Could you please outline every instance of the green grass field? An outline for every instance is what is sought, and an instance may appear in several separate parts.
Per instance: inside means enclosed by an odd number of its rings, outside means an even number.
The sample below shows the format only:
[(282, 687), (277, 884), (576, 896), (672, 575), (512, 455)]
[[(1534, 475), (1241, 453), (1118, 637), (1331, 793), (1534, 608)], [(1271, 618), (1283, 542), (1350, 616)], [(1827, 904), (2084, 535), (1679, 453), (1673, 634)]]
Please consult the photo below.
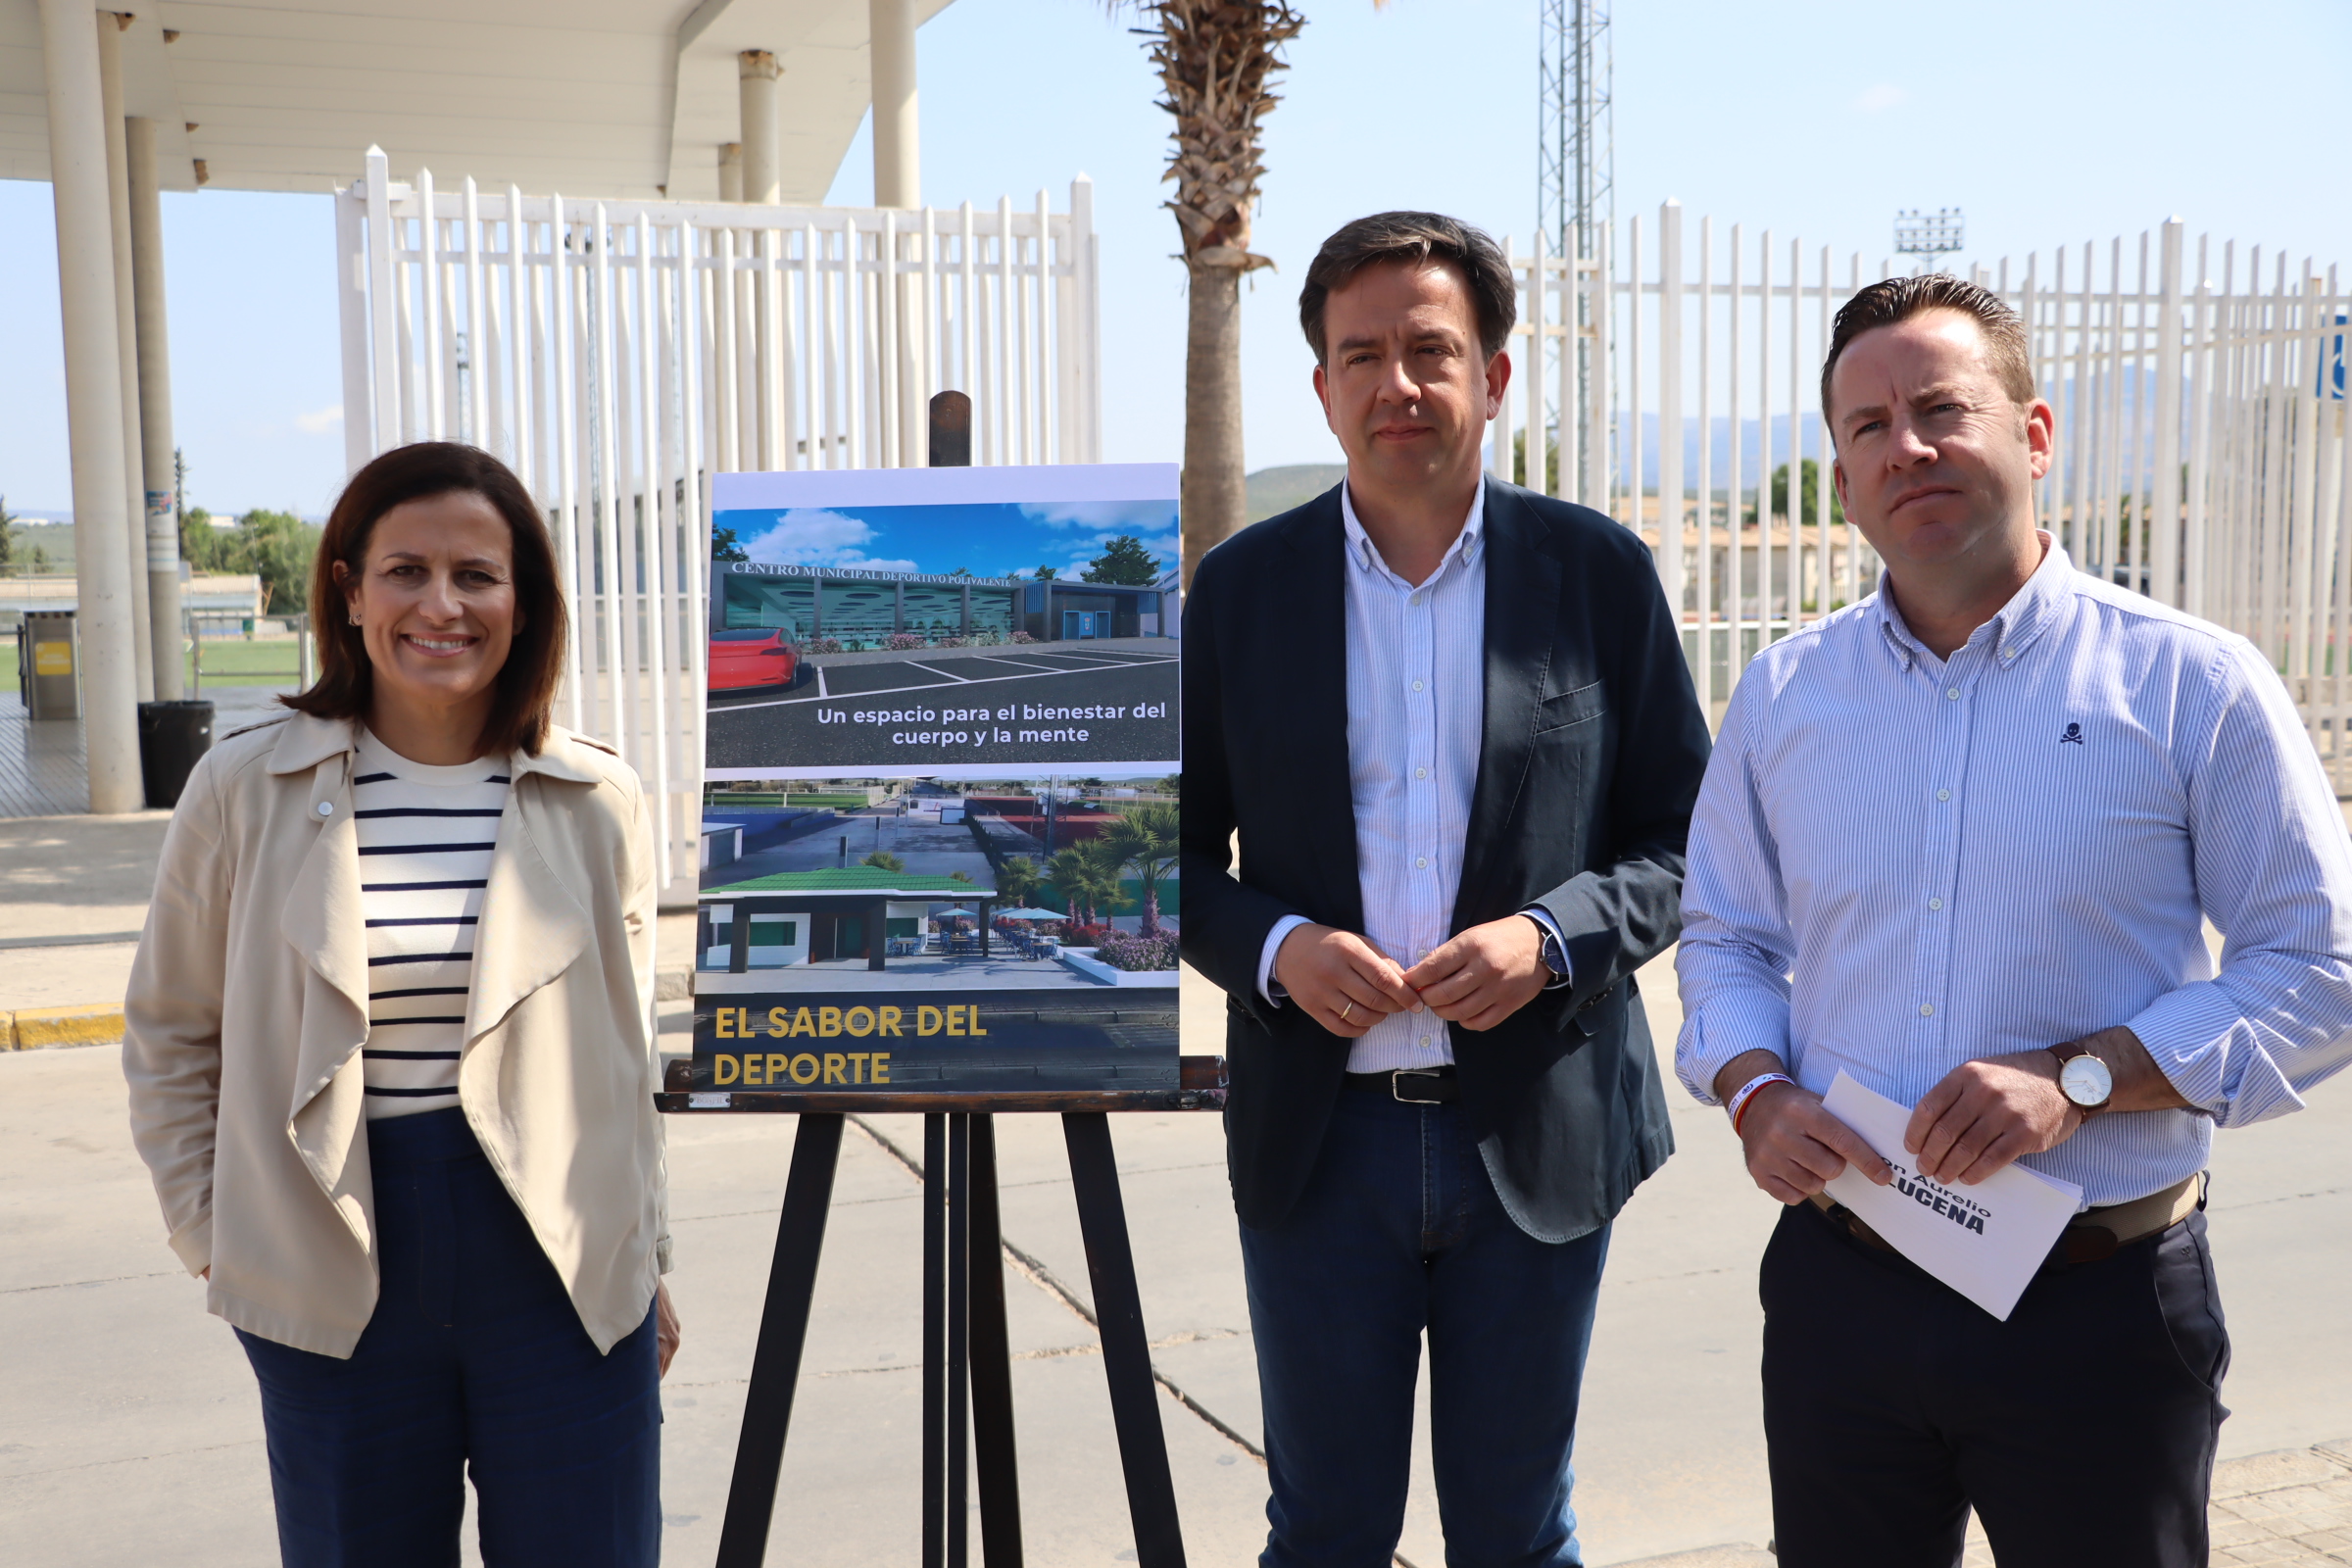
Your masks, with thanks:
[[(299, 652), (293, 640), (249, 643), (241, 640), (208, 640), (205, 649), (204, 685), (293, 686), (298, 678)], [(18, 685), (18, 643), (13, 635), (0, 638), (0, 691), (14, 692)], [(193, 683), (193, 655), (183, 660), (183, 681)]]

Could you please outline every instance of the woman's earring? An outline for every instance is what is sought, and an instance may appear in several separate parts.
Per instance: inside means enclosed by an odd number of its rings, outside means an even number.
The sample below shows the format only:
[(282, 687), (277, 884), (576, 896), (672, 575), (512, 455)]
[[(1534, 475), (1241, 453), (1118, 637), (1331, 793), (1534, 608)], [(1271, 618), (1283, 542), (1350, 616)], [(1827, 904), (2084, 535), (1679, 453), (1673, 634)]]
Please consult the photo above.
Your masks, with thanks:
[(354, 627), (360, 627), (362, 624), (362, 618), (356, 613), (350, 614), (349, 624)]

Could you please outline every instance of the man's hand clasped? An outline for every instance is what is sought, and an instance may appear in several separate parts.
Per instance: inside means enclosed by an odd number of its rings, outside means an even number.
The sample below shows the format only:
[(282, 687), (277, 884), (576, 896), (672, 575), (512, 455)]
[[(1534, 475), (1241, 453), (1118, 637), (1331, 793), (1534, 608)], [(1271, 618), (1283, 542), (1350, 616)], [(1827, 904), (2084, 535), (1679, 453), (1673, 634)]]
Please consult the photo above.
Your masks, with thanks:
[(1330, 1032), (1356, 1040), (1389, 1015), (1425, 1009), (1447, 1021), (1480, 1031), (1495, 1027), (1537, 996), (1552, 976), (1541, 960), (1542, 934), (1530, 919), (1516, 915), (1464, 930), (1406, 970), (1356, 934), (1313, 923), (1293, 929), (1277, 951), (1273, 976), (1294, 1002)]
[[(1905, 1147), (1922, 1174), (1944, 1184), (1968, 1186), (1983, 1182), (2023, 1155), (2052, 1150), (2079, 1131), (2086, 1116), (2060, 1089), (2058, 1059), (2048, 1049), (1973, 1059), (1952, 1069), (1917, 1104), (1906, 1128)], [(1801, 1201), (1820, 1192), (1850, 1163), (1883, 1186), (1892, 1171), (1860, 1137), (1823, 1108), (1821, 1097), (1791, 1083), (1773, 1083), (1755, 1092), (1740, 1116), (1739, 1131), (1748, 1171), (1758, 1187), (1786, 1204)], [(2080, 1041), (2115, 1072), (2114, 1110), (2186, 1104), (2158, 1072), (2132, 1031), (2118, 1026)], [(1760, 1050), (1734, 1059), (1717, 1077), (1718, 1096), (1725, 1099), (1761, 1073), (1782, 1071), (1778, 1056)]]

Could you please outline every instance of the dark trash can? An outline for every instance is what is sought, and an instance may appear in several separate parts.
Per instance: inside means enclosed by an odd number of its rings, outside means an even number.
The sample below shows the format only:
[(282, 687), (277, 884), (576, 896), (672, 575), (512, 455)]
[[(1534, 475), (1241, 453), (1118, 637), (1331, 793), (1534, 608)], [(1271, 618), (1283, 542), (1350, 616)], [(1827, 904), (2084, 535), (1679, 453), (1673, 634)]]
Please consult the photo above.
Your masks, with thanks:
[(216, 704), (202, 700), (143, 702), (137, 706), (141, 762), (146, 803), (149, 808), (169, 808), (174, 807), (196, 762), (212, 746)]

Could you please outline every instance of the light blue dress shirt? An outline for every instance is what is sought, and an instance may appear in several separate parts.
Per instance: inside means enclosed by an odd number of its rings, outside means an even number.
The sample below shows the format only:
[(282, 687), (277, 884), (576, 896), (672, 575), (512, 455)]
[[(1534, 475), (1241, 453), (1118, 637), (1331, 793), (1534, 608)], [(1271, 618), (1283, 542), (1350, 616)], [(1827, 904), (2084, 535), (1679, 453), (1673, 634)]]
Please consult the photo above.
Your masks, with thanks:
[[(2276, 671), (2247, 640), (2083, 573), (2043, 534), (2045, 560), (2012, 601), (1945, 662), (1916, 641), (1886, 589), (1763, 650), (1747, 667), (1728, 710), (1692, 820), (1678, 964), (1687, 1018), (1676, 1051), (1681, 1080), (1705, 1102), (1724, 1064), (1754, 1048), (1780, 1053), (1802, 1085), (1825, 1091), (1838, 1070), (1909, 1106), (1961, 1061), (2052, 1046), (2115, 1024), (2131, 1027), (2182, 1097), (2199, 1108), (2102, 1113), (2029, 1166), (2082, 1186), (2091, 1206), (2132, 1200), (2203, 1167), (2214, 1125), (2244, 1125), (2301, 1108), (2303, 1094), (2352, 1060), (2352, 845), (2330, 786)], [(2217, 975), (2202, 931), (2207, 917), (2226, 939)]]
[[(1347, 566), (1344, 576), (1349, 773), (1366, 941), (1406, 969), (1445, 943), (1459, 883), (1483, 741), (1486, 574), (1482, 556), (1485, 485), (1481, 480), (1460, 532), (1426, 581), (1412, 585), (1390, 569), (1355, 514), (1348, 487), (1340, 488)], [(1388, 1015), (1351, 1046), (1348, 1071), (1376, 1072), (1448, 1064), (1454, 1059), (1445, 1022), (1425, 1009)], [(1286, 999), (1271, 972), (1282, 940), (1308, 919), (1295, 914), (1275, 923), (1260, 954), (1258, 991), (1273, 1004)], [(1556, 939), (1561, 935), (1547, 912), (1526, 911)]]

